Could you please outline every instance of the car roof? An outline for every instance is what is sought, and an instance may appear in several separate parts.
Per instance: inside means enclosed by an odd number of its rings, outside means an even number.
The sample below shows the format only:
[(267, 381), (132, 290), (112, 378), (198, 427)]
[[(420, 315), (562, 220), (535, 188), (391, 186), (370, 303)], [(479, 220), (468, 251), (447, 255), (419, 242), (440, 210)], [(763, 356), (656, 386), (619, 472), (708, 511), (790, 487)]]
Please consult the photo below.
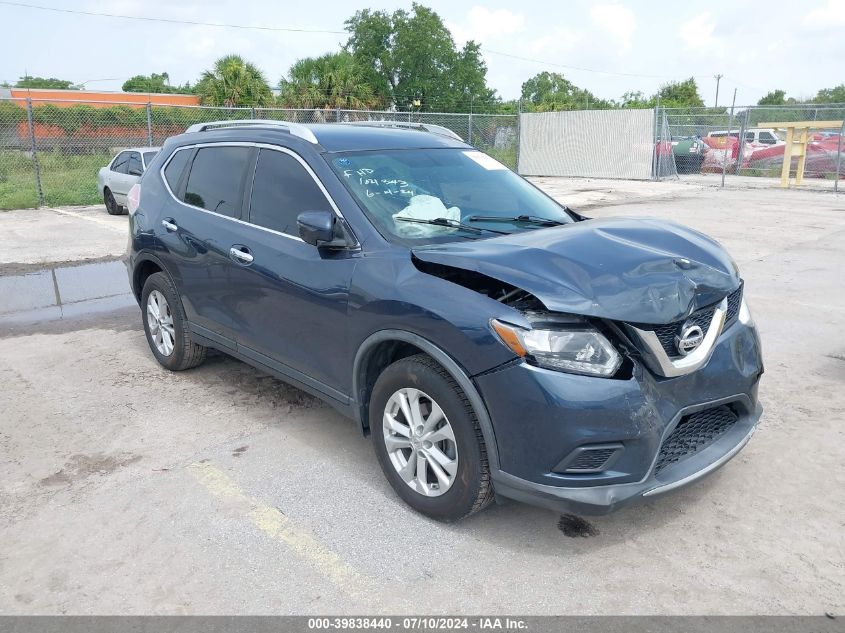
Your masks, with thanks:
[(156, 146), (146, 146), (142, 147), (135, 147), (123, 148), (116, 153), (119, 154), (128, 151), (134, 151), (143, 153), (153, 151), (160, 151), (162, 147)]
[(333, 152), (404, 149), (457, 148), (467, 149), (471, 147), (464, 142), (446, 135), (415, 129), (376, 126), (339, 124), (293, 124), (290, 129), (272, 122), (265, 126), (253, 124), (240, 126), (236, 124), (183, 134), (178, 137), (180, 145), (199, 142), (206, 139), (210, 142), (219, 141), (245, 141), (275, 143), (294, 137), (302, 138), (301, 133), (294, 132), (294, 128), (307, 129), (318, 142), (312, 146), (320, 151)]

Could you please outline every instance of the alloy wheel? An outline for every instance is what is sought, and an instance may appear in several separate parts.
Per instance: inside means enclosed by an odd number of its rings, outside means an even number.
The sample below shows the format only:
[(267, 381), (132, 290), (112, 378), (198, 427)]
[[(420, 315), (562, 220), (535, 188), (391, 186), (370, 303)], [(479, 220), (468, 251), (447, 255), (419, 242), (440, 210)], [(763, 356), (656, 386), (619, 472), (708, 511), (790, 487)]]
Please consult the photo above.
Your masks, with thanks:
[(146, 310), (149, 333), (156, 348), (161, 355), (168, 356), (173, 352), (175, 340), (175, 333), (172, 313), (169, 305), (163, 294), (157, 290), (153, 290), (148, 296)]
[(395, 392), (386, 403), (383, 419), (383, 436), (389, 459), (398, 474), (407, 485), (418, 493), (428, 497), (440, 496), (450, 489), (456, 478), (458, 463), (457, 445), (452, 427), (440, 406), (427, 394), (415, 388), (402, 388)]

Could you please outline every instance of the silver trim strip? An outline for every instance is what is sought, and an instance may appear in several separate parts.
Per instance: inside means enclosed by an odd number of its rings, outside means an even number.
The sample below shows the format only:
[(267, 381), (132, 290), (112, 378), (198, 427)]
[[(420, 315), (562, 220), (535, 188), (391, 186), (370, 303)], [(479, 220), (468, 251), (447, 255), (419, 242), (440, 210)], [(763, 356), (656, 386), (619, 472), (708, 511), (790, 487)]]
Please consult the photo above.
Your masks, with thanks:
[(349, 125), (371, 127), (390, 127), (417, 130), (448, 137), (463, 142), (463, 139), (456, 133), (448, 128), (439, 125), (417, 122), (391, 121), (385, 119), (380, 121), (357, 121), (341, 122), (340, 125)]
[(681, 479), (649, 490), (642, 494), (643, 498), (664, 493), (683, 486), (696, 480), (703, 477), (724, 464), (735, 456), (748, 443), (755, 432), (757, 427), (755, 424), (740, 442), (717, 460), (713, 462), (704, 468)]
[(253, 119), (244, 119), (242, 120), (223, 120), (194, 124), (188, 127), (185, 133), (194, 133), (206, 131), (210, 128), (263, 127), (280, 127), (288, 130), (290, 134), (303, 139), (313, 144), (318, 144), (318, 140), (312, 131), (304, 125), (297, 123), (273, 120)]
[(627, 324), (628, 331), (632, 333), (638, 341), (643, 352), (643, 359), (652, 370), (666, 377), (675, 377), (688, 374), (699, 369), (707, 363), (712, 355), (717, 341), (722, 332), (726, 317), (728, 306), (727, 298), (724, 298), (714, 310), (713, 317), (702, 342), (693, 352), (686, 356), (673, 360), (667, 355), (656, 334), (652, 331), (640, 329)]
[[(164, 172), (172, 159), (178, 152), (197, 148), (223, 146), (235, 146), (252, 147), (277, 151), (290, 155), (301, 164), (317, 185), (339, 219), (345, 224), (353, 238), (354, 242), (352, 248), (359, 248), (360, 244), (333, 199), (306, 161), (295, 152), (287, 148), (271, 144), (242, 141), (222, 141), (218, 142), (207, 142), (181, 146), (174, 150), (159, 170), (159, 174), (166, 190), (174, 201), (185, 207), (197, 210), (269, 233), (304, 243), (299, 236), (291, 235), (236, 218), (217, 213), (213, 211), (189, 204), (179, 199), (172, 191)], [(250, 187), (254, 176), (254, 171), (250, 183)]]

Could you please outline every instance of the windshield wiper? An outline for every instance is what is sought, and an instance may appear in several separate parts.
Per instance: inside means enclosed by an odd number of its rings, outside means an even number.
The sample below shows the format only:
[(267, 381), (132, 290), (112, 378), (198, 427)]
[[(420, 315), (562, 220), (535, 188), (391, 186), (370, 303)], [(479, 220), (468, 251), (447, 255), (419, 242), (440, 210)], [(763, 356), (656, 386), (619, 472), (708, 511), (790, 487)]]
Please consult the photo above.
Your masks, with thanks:
[(395, 220), (414, 223), (424, 224), (454, 228), (458, 228), (477, 233), (485, 231), (505, 235), (509, 233), (502, 231), (497, 231), (492, 229), (476, 227), (452, 219), (440, 217), (431, 219), (424, 219), (399, 216), (394, 216)]
[(536, 216), (526, 215), (522, 215), (510, 217), (502, 216), (490, 216), (475, 215), (465, 218), (469, 221), (504, 222), (521, 222), (543, 226), (560, 226), (568, 223), (562, 221)]

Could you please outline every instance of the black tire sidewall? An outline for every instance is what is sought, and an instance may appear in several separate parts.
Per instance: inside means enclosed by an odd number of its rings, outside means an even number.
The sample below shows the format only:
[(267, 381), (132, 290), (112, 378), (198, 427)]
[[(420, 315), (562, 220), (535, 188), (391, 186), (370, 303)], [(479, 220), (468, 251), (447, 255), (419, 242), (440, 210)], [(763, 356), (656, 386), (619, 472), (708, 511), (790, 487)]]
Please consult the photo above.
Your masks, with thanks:
[[(165, 273), (159, 272), (149, 276), (144, 285), (141, 296), (142, 321), (147, 341), (151, 351), (159, 363), (168, 369), (175, 370), (181, 366), (187, 352), (185, 332), (186, 320), (180, 299), (172, 283)], [(174, 331), (174, 350), (169, 356), (162, 355), (157, 349), (151, 335), (147, 319), (147, 300), (153, 290), (158, 290), (166, 299), (170, 308), (173, 319)]]
[[(106, 207), (107, 212), (111, 215), (120, 215), (122, 212), (120, 206), (117, 204), (113, 194), (109, 189), (106, 189), (104, 195), (104, 203)], [(108, 204), (110, 200), (111, 204)]]
[[(370, 429), (376, 454), (383, 472), (394, 490), (412, 508), (432, 518), (443, 521), (455, 521), (471, 513), (477, 502), (482, 481), (482, 458), (471, 410), (462, 393), (437, 371), (425, 363), (411, 358), (401, 360), (388, 367), (378, 379), (373, 389), (369, 407)], [(424, 392), (440, 406), (452, 427), (455, 436), (458, 455), (458, 469), (455, 481), (447, 492), (437, 497), (426, 497), (410, 488), (401, 478), (390, 461), (384, 441), (382, 419), (387, 401), (398, 389), (413, 387)]]

